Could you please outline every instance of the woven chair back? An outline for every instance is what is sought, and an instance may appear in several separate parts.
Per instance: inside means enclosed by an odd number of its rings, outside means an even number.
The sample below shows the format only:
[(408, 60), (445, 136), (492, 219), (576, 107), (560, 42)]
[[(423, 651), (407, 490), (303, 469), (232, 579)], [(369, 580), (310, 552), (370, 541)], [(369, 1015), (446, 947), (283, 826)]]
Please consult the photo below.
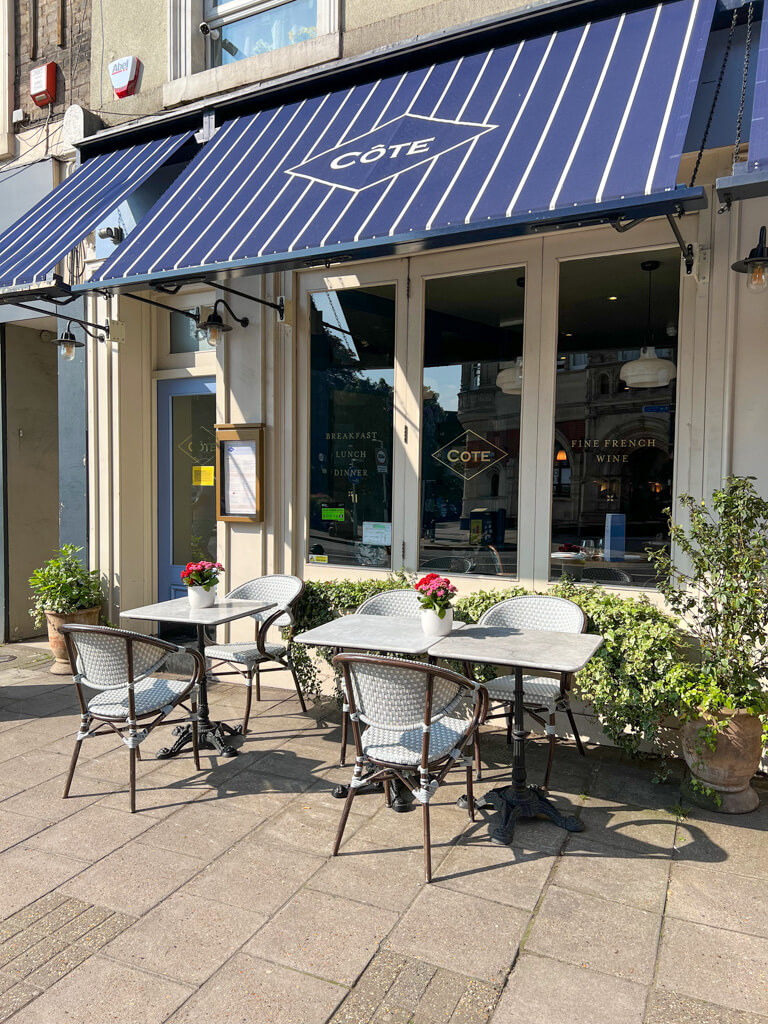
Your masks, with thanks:
[[(304, 584), (298, 577), (290, 575), (274, 574), (253, 579), (239, 586), (225, 596), (231, 599), (262, 601), (283, 607), (291, 608), (304, 590)], [(257, 621), (264, 621), (275, 612), (274, 608), (252, 614), (252, 618)], [(290, 618), (285, 614), (275, 621), (274, 626), (286, 626), (290, 624)]]
[(419, 594), (413, 589), (396, 589), (376, 594), (366, 599), (356, 610), (357, 614), (388, 616), (400, 616), (412, 618), (418, 618), (421, 612), (421, 607), (419, 603)]
[(77, 673), (84, 684), (93, 689), (103, 690), (126, 686), (129, 682), (129, 647), (131, 652), (134, 682), (158, 670), (168, 654), (167, 646), (141, 634), (124, 631), (116, 631), (103, 627), (95, 627), (87, 629), (66, 630), (67, 640), (76, 654)]
[(582, 581), (605, 582), (613, 582), (627, 584), (631, 584), (633, 581), (631, 576), (624, 571), (616, 568), (599, 566), (597, 567), (587, 567), (582, 570)]
[(495, 605), (483, 614), (477, 624), (532, 630), (550, 630), (562, 632), (579, 633), (584, 631), (586, 624), (585, 614), (578, 605), (567, 599), (544, 595), (523, 595), (507, 599)]
[(368, 725), (395, 732), (399, 732), (421, 726), (426, 720), (429, 693), (431, 688), (431, 721), (458, 708), (469, 693), (458, 683), (442, 675), (433, 667), (422, 663), (380, 658), (370, 661), (351, 659), (347, 663), (355, 705), (361, 721)]

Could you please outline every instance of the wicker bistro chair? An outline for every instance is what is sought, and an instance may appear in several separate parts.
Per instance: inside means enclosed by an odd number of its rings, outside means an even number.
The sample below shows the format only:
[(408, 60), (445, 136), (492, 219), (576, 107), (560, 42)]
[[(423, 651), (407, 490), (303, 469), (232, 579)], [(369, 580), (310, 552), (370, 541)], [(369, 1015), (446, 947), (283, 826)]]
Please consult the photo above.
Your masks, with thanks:
[(612, 582), (620, 584), (633, 584), (632, 576), (623, 570), (606, 566), (596, 566), (594, 567), (587, 567), (582, 570), (581, 581), (586, 582)]
[[(260, 672), (287, 670), (291, 673), (302, 710), (306, 712), (306, 706), (287, 643), (267, 642), (267, 633), (272, 626), (283, 627), (292, 625), (294, 620), (292, 610), (304, 591), (304, 584), (298, 577), (290, 575), (272, 575), (254, 579), (238, 587), (226, 595), (226, 599), (263, 600), (279, 606), (252, 615), (256, 623), (254, 640), (206, 646), (206, 657), (211, 659), (211, 672), (217, 676), (238, 675), (244, 677), (247, 689), (245, 711), (240, 731), (243, 736), (247, 732), (252, 702), (252, 693), (255, 682), (256, 700), (260, 702)], [(232, 665), (230, 670), (222, 671), (217, 666), (224, 664)], [(275, 663), (277, 667), (263, 668), (264, 663)]]
[[(373, 595), (365, 600), (356, 610), (353, 614), (359, 614), (389, 616), (399, 616), (411, 618), (418, 618), (421, 612), (420, 599), (418, 592), (412, 589), (394, 589)], [(344, 767), (346, 763), (346, 753), (349, 719), (349, 709), (346, 699), (342, 706), (342, 719), (340, 761), (340, 766)]]
[[(488, 698), (486, 687), (449, 670), (424, 663), (342, 652), (334, 658), (334, 663), (342, 666), (356, 750), (356, 764), (332, 852), (337, 856), (354, 797), (360, 787), (375, 782), (384, 782), (389, 803), (389, 781), (395, 779), (410, 790), (423, 809), (423, 834), (426, 882), (431, 882), (430, 800), (451, 769), (459, 763), (466, 767), (470, 819), (474, 820), (472, 748), (475, 733), (487, 710)], [(373, 774), (364, 777), (364, 769), (373, 767)]]
[(426, 570), (441, 572), (448, 572), (458, 574), (470, 573), (474, 567), (474, 562), (469, 558), (458, 556), (439, 556), (427, 560), (422, 563), (419, 569), (420, 572)]
[[(491, 608), (478, 620), (478, 625), (499, 626), (530, 630), (549, 630), (582, 634), (586, 628), (586, 617), (578, 605), (566, 599), (543, 595), (525, 595), (504, 600)], [(548, 790), (556, 739), (555, 726), (557, 710), (567, 714), (579, 752), (584, 757), (584, 750), (570, 706), (568, 692), (572, 681), (572, 677), (559, 678), (525, 674), (524, 679), (524, 708), (533, 719), (543, 726), (549, 740), (549, 754), (543, 787)], [(486, 683), (490, 702), (501, 704), (501, 709), (488, 714), (488, 718), (507, 717), (507, 743), (511, 742), (514, 701), (515, 675), (511, 674), (498, 677)], [(475, 758), (478, 770), (477, 779), (481, 779), (479, 733), (476, 737)]]
[[(66, 624), (59, 627), (65, 639), (81, 710), (81, 721), (63, 794), (65, 800), (68, 796), (83, 741), (109, 729), (117, 733), (129, 750), (130, 811), (136, 811), (135, 781), (136, 777), (136, 761), (140, 759), (140, 746), (158, 724), (192, 723), (193, 755), (196, 769), (200, 770), (197, 737), (197, 692), (205, 670), (202, 656), (196, 651), (140, 634), (106, 627)], [(163, 678), (155, 676), (170, 653), (186, 653), (193, 659), (194, 667), (190, 678)], [(188, 713), (185, 717), (173, 719), (166, 717), (179, 706)], [(86, 700), (85, 688), (98, 691)]]

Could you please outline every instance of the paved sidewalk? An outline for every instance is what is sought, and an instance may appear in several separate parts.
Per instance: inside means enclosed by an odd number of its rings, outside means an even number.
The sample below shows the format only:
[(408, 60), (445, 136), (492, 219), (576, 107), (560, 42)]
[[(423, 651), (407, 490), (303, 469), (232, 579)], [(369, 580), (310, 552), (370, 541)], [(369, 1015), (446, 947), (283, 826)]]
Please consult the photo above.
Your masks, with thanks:
[[(60, 797), (78, 722), (74, 689), (68, 680), (51, 676), (39, 654), (19, 645), (0, 649), (18, 660), (0, 665), (0, 1021), (26, 1024), (432, 1024), (768, 1024), (768, 791), (758, 812), (732, 819), (681, 807), (677, 784), (653, 785), (651, 770), (624, 762), (613, 750), (593, 749), (582, 759), (568, 743), (557, 748), (552, 795), (562, 809), (581, 815), (586, 831), (569, 835), (540, 820), (520, 823), (510, 849), (488, 842), (489, 811), (472, 824), (456, 804), (461, 779), (441, 789), (433, 806), (433, 885), (422, 884), (421, 813), (393, 814), (376, 795), (356, 798), (339, 858), (328, 857), (342, 806), (330, 793), (352, 770), (338, 768), (339, 716), (327, 705), (304, 716), (288, 690), (265, 688), (238, 757), (227, 762), (201, 751), (204, 770), (196, 773), (189, 757), (161, 762), (149, 758), (168, 736), (160, 729), (139, 767), (138, 814), (128, 813), (126, 750), (107, 737), (84, 745), (69, 801)], [(485, 791), (509, 775), (510, 754), (501, 733), (484, 729)], [(214, 716), (236, 721), (243, 708), (243, 688), (218, 684), (210, 689)], [(534, 739), (527, 754), (532, 782), (543, 776), (546, 746)]]

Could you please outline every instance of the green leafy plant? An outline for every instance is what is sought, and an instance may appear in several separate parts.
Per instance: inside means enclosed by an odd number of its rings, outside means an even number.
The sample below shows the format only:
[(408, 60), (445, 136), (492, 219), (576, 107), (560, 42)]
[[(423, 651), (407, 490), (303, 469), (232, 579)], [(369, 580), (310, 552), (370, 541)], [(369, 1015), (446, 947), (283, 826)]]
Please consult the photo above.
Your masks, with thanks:
[(760, 717), (768, 714), (768, 502), (758, 494), (750, 477), (731, 476), (712, 496), (711, 507), (684, 493), (679, 500), (688, 520), (687, 525), (669, 520), (671, 541), (677, 550), (674, 564), (666, 550), (652, 553), (658, 575), (658, 587), (675, 614), (698, 645), (699, 663), (682, 668), (677, 677), (680, 718), (708, 718), (716, 732), (718, 711), (740, 708)]
[(78, 556), (82, 549), (67, 543), (56, 555), (35, 571), (29, 580), (34, 600), (30, 613), (38, 627), (45, 622), (45, 610), (66, 615), (79, 610), (101, 605), (102, 595), (98, 572), (88, 570)]

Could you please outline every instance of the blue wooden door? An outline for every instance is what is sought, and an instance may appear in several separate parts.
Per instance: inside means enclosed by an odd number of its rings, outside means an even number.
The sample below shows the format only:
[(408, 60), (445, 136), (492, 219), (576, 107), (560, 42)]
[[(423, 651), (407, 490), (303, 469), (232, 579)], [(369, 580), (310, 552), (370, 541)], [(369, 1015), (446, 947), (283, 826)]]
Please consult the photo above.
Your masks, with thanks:
[(211, 378), (187, 378), (183, 380), (161, 380), (157, 384), (158, 461), (158, 601), (186, 595), (186, 589), (180, 578), (180, 572), (189, 561), (216, 560), (215, 467), (215, 380)]

